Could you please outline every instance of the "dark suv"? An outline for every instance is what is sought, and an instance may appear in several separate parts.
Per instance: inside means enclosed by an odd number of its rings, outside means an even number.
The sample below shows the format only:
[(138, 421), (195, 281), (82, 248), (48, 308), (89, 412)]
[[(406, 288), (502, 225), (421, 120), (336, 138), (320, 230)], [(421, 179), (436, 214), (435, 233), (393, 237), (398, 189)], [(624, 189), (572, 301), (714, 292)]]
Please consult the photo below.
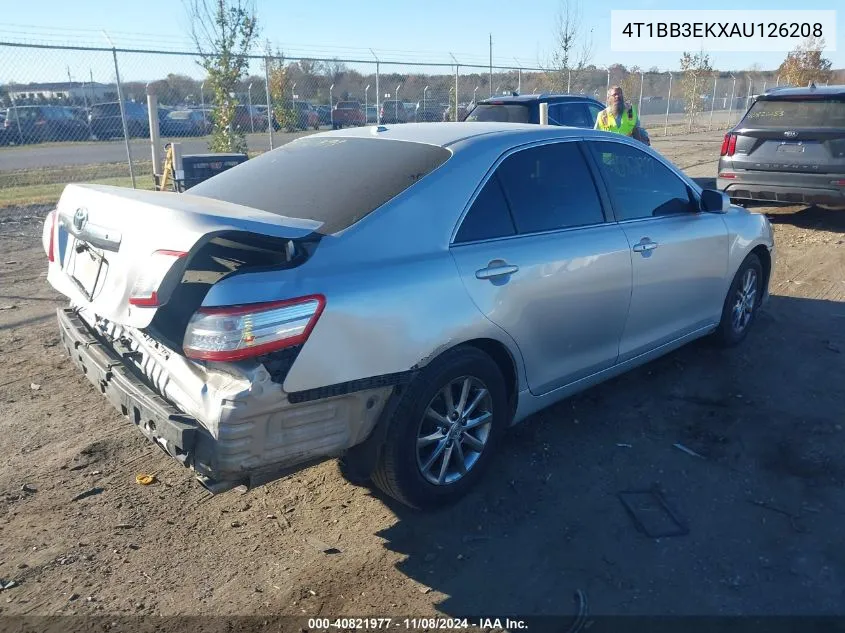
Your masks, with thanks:
[(549, 103), (549, 124), (556, 125), (589, 128), (594, 127), (597, 116), (606, 106), (589, 96), (565, 94), (540, 94), (536, 95), (504, 96), (481, 100), (469, 113), (464, 120), (469, 121), (486, 121), (540, 124), (540, 103)]
[[(107, 102), (92, 105), (89, 120), (93, 135), (99, 140), (105, 140), (124, 137), (124, 133), (119, 102)], [(124, 108), (127, 124), (127, 130), (130, 137), (143, 137), (149, 135), (149, 121), (146, 107), (143, 103), (124, 101)]]
[(724, 136), (718, 166), (717, 188), (727, 193), (732, 199), (845, 206), (845, 86), (814, 87), (804, 88), (781, 88), (759, 95), (740, 122)]

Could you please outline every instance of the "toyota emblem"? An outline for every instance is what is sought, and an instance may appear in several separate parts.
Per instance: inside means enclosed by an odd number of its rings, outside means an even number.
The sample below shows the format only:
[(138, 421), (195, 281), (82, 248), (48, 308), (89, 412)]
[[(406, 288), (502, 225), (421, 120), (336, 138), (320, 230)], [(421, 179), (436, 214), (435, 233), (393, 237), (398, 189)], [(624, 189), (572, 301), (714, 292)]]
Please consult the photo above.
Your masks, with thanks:
[(88, 220), (88, 214), (87, 209), (83, 208), (78, 208), (75, 212), (72, 220), (73, 226), (77, 232), (81, 232), (85, 226)]
[(784, 132), (784, 136), (788, 138), (795, 138), (799, 135), (797, 131), (790, 131), (792, 130)]

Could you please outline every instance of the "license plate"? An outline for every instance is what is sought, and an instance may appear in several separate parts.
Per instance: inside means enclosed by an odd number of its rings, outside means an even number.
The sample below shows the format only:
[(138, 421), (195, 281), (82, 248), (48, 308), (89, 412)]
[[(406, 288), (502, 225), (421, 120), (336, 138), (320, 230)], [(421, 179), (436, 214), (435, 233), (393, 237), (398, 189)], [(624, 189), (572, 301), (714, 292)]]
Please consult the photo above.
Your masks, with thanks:
[(97, 251), (81, 242), (75, 241), (72, 247), (70, 260), (67, 269), (67, 273), (85, 293), (89, 301), (93, 299), (95, 292), (104, 280), (109, 265)]
[(782, 144), (778, 147), (778, 151), (788, 153), (803, 153), (805, 150), (805, 146), (798, 144)]

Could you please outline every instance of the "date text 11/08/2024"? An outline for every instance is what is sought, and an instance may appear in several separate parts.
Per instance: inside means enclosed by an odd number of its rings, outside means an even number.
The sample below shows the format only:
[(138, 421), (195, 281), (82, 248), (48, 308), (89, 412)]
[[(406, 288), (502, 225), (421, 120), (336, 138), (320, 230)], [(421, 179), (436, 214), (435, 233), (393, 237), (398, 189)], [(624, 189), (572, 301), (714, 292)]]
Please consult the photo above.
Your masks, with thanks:
[(424, 617), (422, 618), (308, 618), (308, 629), (312, 631), (397, 629), (416, 630), (448, 630), (491, 629), (526, 630), (528, 625), (524, 620), (505, 618), (448, 618)]

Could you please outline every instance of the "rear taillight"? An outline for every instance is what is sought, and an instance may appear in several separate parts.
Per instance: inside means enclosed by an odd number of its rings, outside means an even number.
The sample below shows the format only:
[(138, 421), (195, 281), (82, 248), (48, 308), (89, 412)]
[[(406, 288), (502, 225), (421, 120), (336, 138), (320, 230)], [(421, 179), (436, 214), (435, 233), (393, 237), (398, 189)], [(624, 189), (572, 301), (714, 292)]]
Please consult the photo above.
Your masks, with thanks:
[(165, 276), (176, 262), (187, 255), (187, 253), (168, 250), (160, 250), (153, 253), (150, 258), (145, 264), (143, 272), (134, 284), (128, 300), (130, 305), (142, 307), (158, 307), (161, 302), (157, 292)]
[(727, 151), (727, 156), (733, 156), (735, 152), (736, 148), (737, 139), (737, 135), (732, 134), (729, 141)]
[(185, 332), (183, 348), (188, 358), (217, 361), (235, 361), (305, 343), (325, 307), (325, 298), (321, 295), (312, 295), (284, 301), (228, 307), (201, 308), (192, 317)]
[(737, 177), (735, 173), (727, 172), (721, 172), (723, 173), (719, 173), (718, 177), (724, 179), (734, 179)]
[(845, 179), (839, 179), (841, 180), (837, 180), (831, 181), (831, 184), (842, 187), (845, 187)]
[(726, 134), (723, 140), (720, 152), (720, 156), (733, 156), (735, 152), (737, 140), (737, 135), (729, 133), (730, 134)]
[(55, 210), (50, 211), (45, 219), (44, 230), (49, 232), (49, 234), (43, 236), (43, 241), (49, 262), (55, 262), (55, 243), (56, 221), (57, 215)]

